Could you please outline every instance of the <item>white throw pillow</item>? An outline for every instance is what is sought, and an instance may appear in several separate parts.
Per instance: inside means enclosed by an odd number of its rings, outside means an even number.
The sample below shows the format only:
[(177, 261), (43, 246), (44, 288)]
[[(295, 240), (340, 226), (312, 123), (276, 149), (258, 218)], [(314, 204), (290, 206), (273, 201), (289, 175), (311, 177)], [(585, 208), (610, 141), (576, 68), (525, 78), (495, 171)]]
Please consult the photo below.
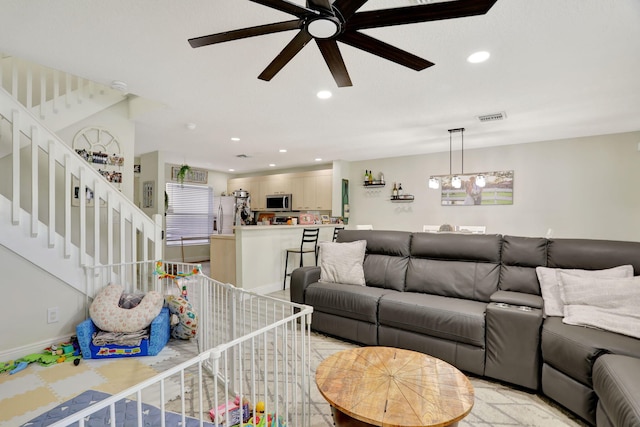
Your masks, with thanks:
[(640, 290), (640, 276), (628, 278), (585, 278), (562, 272), (560, 276), (560, 291), (564, 304), (564, 316), (563, 323), (597, 328), (630, 336), (640, 338)]
[(560, 272), (564, 272), (583, 277), (614, 278), (633, 277), (633, 265), (623, 265), (617, 267), (601, 270), (560, 269), (558, 268), (536, 267), (536, 271), (540, 286), (541, 292), (544, 302), (544, 312), (545, 316), (564, 316), (563, 303), (560, 293), (559, 286), (559, 276)]
[(366, 284), (364, 274), (363, 265), (366, 248), (366, 239), (357, 241), (344, 243), (324, 242), (319, 243), (320, 250), (319, 256), (321, 272), (319, 281), (363, 286)]

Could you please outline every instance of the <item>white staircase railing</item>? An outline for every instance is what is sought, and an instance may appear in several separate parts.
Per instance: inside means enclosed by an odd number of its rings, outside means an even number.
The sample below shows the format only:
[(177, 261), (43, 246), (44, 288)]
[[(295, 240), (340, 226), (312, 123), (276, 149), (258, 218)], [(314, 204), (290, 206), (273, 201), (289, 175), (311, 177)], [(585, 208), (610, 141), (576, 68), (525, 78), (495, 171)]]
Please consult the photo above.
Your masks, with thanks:
[[(45, 126), (28, 109), (4, 89), (0, 88), (0, 243), (23, 256), (78, 289), (83, 290), (84, 281), (82, 266), (139, 261), (156, 260), (162, 257), (162, 220), (160, 214), (150, 218), (106, 180), (89, 164)], [(79, 196), (72, 205), (75, 187), (86, 191), (77, 191)], [(93, 199), (89, 200), (82, 194), (91, 194)]]
[(22, 59), (10, 56), (5, 56), (0, 53), (0, 85), (45, 124), (50, 129), (55, 132), (81, 120), (125, 99), (126, 95), (122, 92), (66, 72), (48, 68)]

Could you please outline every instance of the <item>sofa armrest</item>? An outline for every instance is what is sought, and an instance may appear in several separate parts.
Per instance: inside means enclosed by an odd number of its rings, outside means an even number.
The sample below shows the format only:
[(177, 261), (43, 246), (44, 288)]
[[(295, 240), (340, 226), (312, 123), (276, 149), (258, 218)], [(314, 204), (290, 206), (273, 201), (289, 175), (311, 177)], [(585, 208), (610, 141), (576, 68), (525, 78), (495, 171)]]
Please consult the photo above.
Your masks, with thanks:
[(307, 287), (311, 284), (317, 282), (320, 278), (320, 267), (314, 266), (304, 266), (296, 269), (291, 273), (290, 290), (290, 297), (292, 302), (304, 304), (304, 295)]
[(541, 309), (543, 305), (543, 300), (541, 296), (526, 293), (509, 291), (498, 291), (491, 295), (490, 300), (492, 302), (520, 306), (524, 306)]

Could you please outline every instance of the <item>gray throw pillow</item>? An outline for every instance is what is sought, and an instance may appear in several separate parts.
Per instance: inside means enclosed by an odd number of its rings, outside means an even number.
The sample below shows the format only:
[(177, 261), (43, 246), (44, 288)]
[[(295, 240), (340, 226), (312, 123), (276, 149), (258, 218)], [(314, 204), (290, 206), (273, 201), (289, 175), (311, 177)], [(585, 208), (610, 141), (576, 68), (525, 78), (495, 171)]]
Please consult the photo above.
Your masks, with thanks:
[(634, 337), (640, 339), (640, 313), (637, 309), (640, 305), (640, 276), (625, 278), (598, 278), (594, 277), (586, 278), (562, 272), (560, 276), (560, 291), (564, 304), (564, 314), (563, 323), (597, 328)]
[(367, 240), (361, 240), (347, 243), (320, 242), (319, 262), (321, 270), (320, 278), (319, 282), (326, 282), (365, 286), (365, 281), (363, 265), (366, 248)]
[(537, 267), (536, 271), (540, 285), (541, 292), (544, 303), (544, 312), (545, 316), (563, 316), (564, 312), (563, 308), (564, 304), (561, 297), (559, 288), (560, 272), (564, 272), (583, 277), (612, 278), (620, 278), (633, 276), (633, 265), (623, 265), (617, 267), (601, 270), (562, 269), (557, 268)]

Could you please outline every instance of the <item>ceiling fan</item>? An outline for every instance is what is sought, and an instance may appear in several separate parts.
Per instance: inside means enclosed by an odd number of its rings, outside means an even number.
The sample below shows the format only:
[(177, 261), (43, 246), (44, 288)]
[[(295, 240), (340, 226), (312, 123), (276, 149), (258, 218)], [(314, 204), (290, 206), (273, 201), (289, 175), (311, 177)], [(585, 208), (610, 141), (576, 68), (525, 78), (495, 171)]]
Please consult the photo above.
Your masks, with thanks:
[(310, 41), (314, 39), (327, 65), (339, 87), (353, 86), (336, 41), (339, 41), (417, 71), (435, 65), (429, 61), (367, 35), (357, 30), (456, 18), (486, 14), (497, 0), (461, 0), (432, 3), (386, 9), (357, 12), (368, 0), (315, 0), (306, 0), (306, 7), (284, 0), (249, 0), (256, 3), (296, 16), (296, 19), (208, 35), (189, 39), (190, 45), (195, 48), (245, 38), (291, 30), (299, 30), (296, 35), (257, 78), (269, 81)]

